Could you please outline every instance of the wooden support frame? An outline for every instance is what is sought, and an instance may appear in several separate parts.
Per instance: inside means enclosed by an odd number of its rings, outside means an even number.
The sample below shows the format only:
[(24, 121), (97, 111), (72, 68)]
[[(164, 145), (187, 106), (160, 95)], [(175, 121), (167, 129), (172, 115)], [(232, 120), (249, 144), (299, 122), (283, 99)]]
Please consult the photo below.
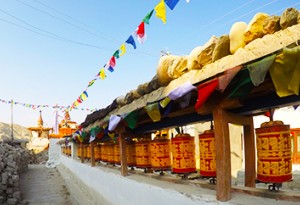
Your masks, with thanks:
[(90, 145), (91, 160), (91, 166), (94, 167), (95, 165), (95, 156), (94, 147), (95, 143), (93, 142), (91, 142)]
[(125, 133), (120, 133), (119, 140), (120, 154), (121, 170), (121, 175), (124, 176), (128, 176), (127, 159), (126, 150)]
[(81, 163), (84, 163), (84, 148), (83, 143), (80, 143), (81, 151)]
[(217, 178), (217, 194), (216, 198), (221, 201), (228, 201), (231, 197), (231, 156), (230, 147), (229, 128), (228, 123), (243, 125), (244, 130), (245, 164), (245, 186), (251, 187), (255, 187), (255, 180), (256, 176), (255, 165), (255, 142), (254, 133), (253, 118), (239, 115), (228, 112), (224, 110), (221, 106), (217, 106), (213, 111), (213, 116), (215, 128), (215, 138), (216, 144), (215, 146), (219, 148), (216, 151), (216, 156)]

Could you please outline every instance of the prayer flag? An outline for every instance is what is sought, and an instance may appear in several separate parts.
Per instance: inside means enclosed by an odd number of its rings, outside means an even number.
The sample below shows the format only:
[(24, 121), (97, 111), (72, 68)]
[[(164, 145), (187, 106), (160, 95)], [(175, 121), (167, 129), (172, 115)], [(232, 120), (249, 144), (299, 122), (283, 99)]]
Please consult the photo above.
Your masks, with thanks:
[(119, 57), (119, 50), (115, 51), (115, 53), (113, 55), (114, 57), (118, 59)]
[(113, 68), (116, 66), (116, 61), (114, 56), (112, 56), (109, 62), (109, 66)]
[(222, 92), (223, 92), (231, 81), (236, 75), (240, 70), (243, 67), (241, 66), (237, 66), (235, 67), (225, 71), (223, 75), (218, 78), (219, 81), (217, 89), (221, 91)]
[(154, 10), (150, 10), (152, 11), (150, 12), (144, 17), (143, 22), (147, 24), (151, 23), (150, 22), (150, 19), (152, 16)]
[(108, 129), (109, 131), (113, 131), (117, 126), (121, 120), (122, 118), (120, 116), (116, 115), (111, 115), (109, 121)]
[(216, 79), (209, 82), (201, 84), (197, 87), (198, 89), (198, 98), (195, 107), (196, 110), (198, 110), (209, 97), (213, 92), (216, 88), (218, 84), (218, 79)]
[(136, 49), (136, 45), (134, 39), (132, 35), (130, 35), (126, 41), (126, 43), (131, 44), (134, 48), (135, 49)]
[(120, 49), (121, 53), (119, 53), (119, 56), (121, 56), (125, 54), (126, 52), (126, 47), (124, 43), (120, 46)]
[(150, 104), (145, 107), (145, 109), (147, 112), (149, 116), (152, 120), (154, 122), (160, 121), (161, 120), (161, 116), (159, 108), (159, 104), (156, 102), (157, 103)]
[(136, 33), (137, 37), (137, 39), (139, 42), (139, 43), (143, 44), (146, 39), (145, 29), (144, 26), (144, 22), (141, 22), (137, 29)]
[(105, 73), (105, 69), (103, 67), (100, 71), (99, 76), (103, 81), (106, 77)]
[(283, 48), (283, 49), (282, 53), (277, 55), (273, 64), (270, 68), (270, 74), (278, 96), (281, 97), (289, 96), (294, 94), (299, 95), (300, 79), (300, 57), (299, 59), (300, 53), (300, 46), (296, 46), (298, 47), (290, 48)]
[(179, 1), (180, 0), (165, 0), (166, 3), (168, 7), (172, 10), (173, 10)]
[(165, 25), (166, 23), (166, 9), (164, 0), (161, 0), (160, 3), (157, 4), (154, 9), (156, 12), (156, 17), (160, 18)]
[(92, 86), (97, 79), (96, 78), (92, 80), (91, 80), (88, 85), (88, 87)]
[(124, 119), (127, 124), (129, 128), (134, 129), (136, 125), (138, 118), (137, 111), (132, 111), (131, 113), (127, 114), (124, 118)]

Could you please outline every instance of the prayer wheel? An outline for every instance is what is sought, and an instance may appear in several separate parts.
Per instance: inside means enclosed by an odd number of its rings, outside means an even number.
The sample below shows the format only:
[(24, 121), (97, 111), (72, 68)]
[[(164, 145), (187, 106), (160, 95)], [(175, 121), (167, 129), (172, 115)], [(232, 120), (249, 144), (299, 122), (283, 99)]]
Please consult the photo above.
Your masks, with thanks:
[(101, 148), (100, 147), (101, 151), (101, 161), (106, 162), (108, 162), (108, 144), (106, 143), (102, 143), (100, 144)]
[(84, 149), (83, 154), (83, 158), (86, 159), (87, 159), (87, 152), (88, 148), (87, 150), (87, 145), (83, 145), (83, 151)]
[(77, 157), (80, 158), (81, 158), (81, 147), (79, 146), (77, 150)]
[(136, 147), (136, 167), (141, 168), (151, 168), (150, 150), (150, 140), (146, 140), (146, 139), (135, 143)]
[(216, 160), (215, 143), (214, 130), (206, 130), (204, 133), (199, 135), (200, 158), (200, 174), (201, 176), (210, 177), (216, 177)]
[(111, 164), (114, 164), (115, 162), (115, 157), (114, 148), (114, 144), (111, 142), (110, 141), (107, 145), (107, 162)]
[(173, 162), (172, 167), (172, 172), (174, 173), (183, 174), (196, 172), (195, 153), (195, 147), (194, 138), (192, 137), (188, 134), (178, 134), (173, 138), (171, 140), (171, 149)]
[(127, 161), (127, 165), (130, 167), (136, 166), (137, 162), (136, 164), (136, 149), (135, 142), (131, 140), (130, 141), (126, 141), (126, 149)]
[(101, 157), (101, 151), (99, 143), (98, 145), (97, 143), (94, 147), (94, 156), (95, 154), (94, 158), (95, 156), (95, 161), (100, 161)]
[(257, 141), (257, 180), (263, 182), (276, 183), (280, 183), (290, 181), (292, 178), (292, 171), (291, 148), (291, 142), (290, 129), (289, 125), (284, 125), (282, 121), (272, 121), (261, 124), (261, 127), (256, 129)]
[(86, 145), (86, 153), (87, 151), (86, 159), (91, 159), (91, 145)]
[(171, 166), (170, 149), (170, 139), (156, 138), (155, 139), (151, 141), (150, 145), (151, 157), (151, 166), (154, 171), (160, 171), (171, 170)]
[(119, 165), (120, 163), (120, 147), (118, 142), (117, 142), (115, 143), (114, 144), (114, 163)]

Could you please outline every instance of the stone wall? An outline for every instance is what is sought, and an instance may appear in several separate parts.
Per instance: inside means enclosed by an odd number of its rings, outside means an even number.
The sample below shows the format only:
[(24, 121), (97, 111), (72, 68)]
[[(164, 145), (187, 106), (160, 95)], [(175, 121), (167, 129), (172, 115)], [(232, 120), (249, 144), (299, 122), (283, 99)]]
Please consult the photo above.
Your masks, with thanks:
[(13, 142), (6, 143), (2, 142), (0, 144), (0, 204), (4, 204), (5, 202), (9, 205), (13, 205), (18, 203), (21, 199), (21, 193), (19, 187), (19, 174), (27, 169), (29, 161), (29, 156), (28, 152), (20, 147), (19, 143)]

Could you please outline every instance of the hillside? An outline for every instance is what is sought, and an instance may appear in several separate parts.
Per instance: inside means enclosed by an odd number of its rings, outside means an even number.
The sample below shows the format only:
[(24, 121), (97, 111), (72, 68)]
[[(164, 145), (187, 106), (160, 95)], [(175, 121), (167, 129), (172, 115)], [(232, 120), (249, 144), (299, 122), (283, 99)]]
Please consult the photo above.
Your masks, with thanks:
[[(14, 137), (16, 139), (25, 139), (30, 140), (31, 136), (31, 134), (29, 130), (26, 129), (28, 128), (15, 124), (13, 126), (14, 133), (13, 131)], [(10, 139), (11, 137), (11, 125), (9, 124), (0, 122), (0, 141), (2, 141), (4, 139)]]

